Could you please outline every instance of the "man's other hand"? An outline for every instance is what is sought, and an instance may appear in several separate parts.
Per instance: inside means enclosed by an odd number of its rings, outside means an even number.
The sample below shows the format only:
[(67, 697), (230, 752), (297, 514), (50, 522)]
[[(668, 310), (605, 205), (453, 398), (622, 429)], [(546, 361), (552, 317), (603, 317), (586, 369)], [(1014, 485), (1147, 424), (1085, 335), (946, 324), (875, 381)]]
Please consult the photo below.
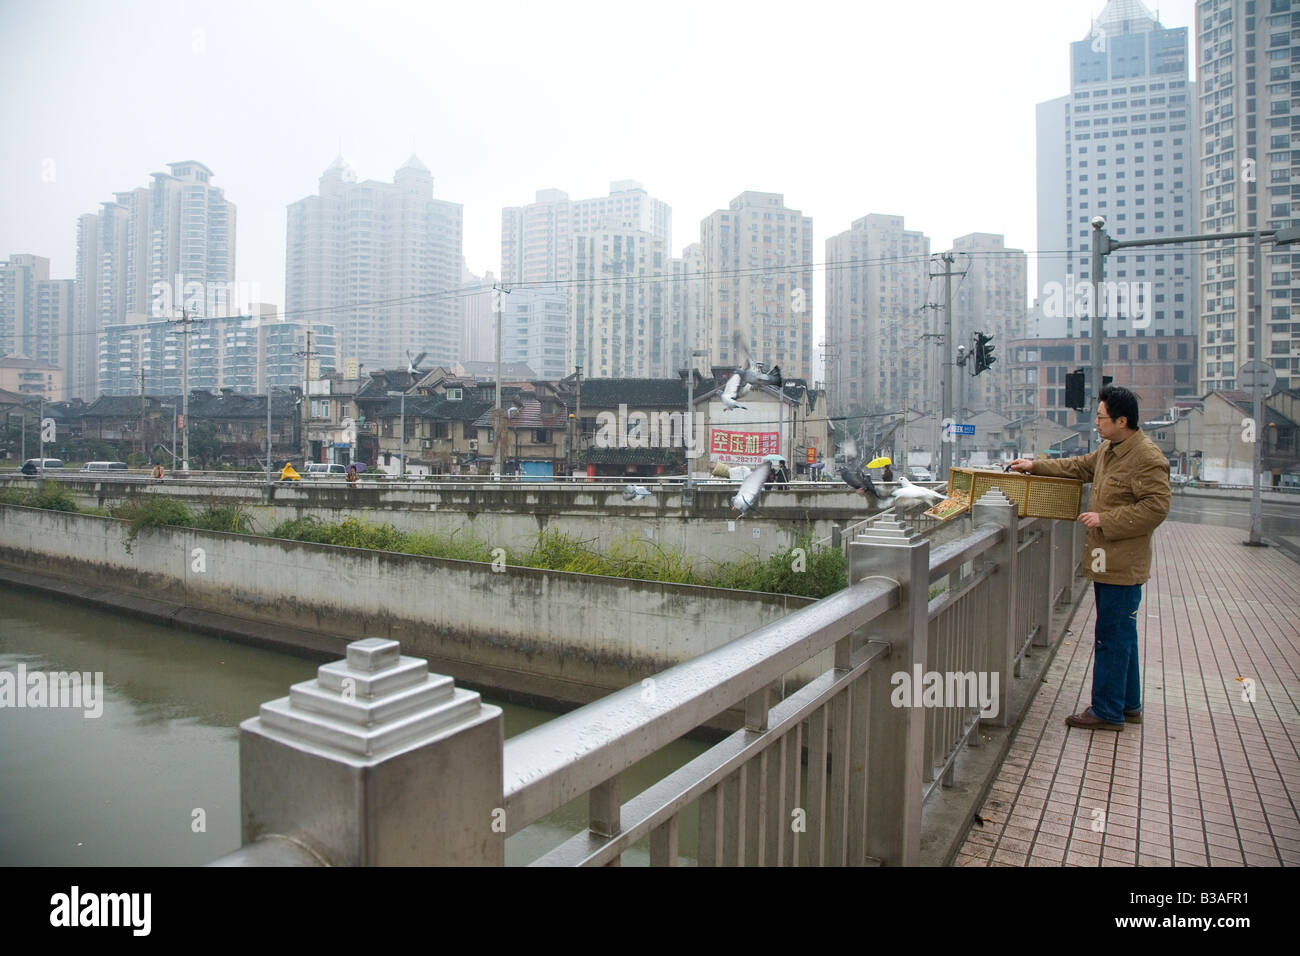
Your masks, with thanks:
[(1086, 512), (1080, 514), (1077, 520), (1081, 522), (1088, 528), (1095, 528), (1099, 526), (1101, 522), (1101, 517), (1099, 513), (1091, 512)]

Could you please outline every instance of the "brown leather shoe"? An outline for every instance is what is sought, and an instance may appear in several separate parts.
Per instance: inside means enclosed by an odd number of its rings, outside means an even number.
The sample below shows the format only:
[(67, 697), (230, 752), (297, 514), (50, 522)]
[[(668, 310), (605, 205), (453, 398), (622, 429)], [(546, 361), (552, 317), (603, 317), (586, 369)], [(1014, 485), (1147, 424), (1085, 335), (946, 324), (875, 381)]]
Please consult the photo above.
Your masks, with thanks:
[(1124, 715), (1125, 721), (1126, 723), (1135, 724), (1142, 724), (1143, 721), (1141, 709), (1136, 711), (1126, 711)]
[(1089, 708), (1082, 712), (1065, 718), (1065, 723), (1069, 726), (1092, 730), (1123, 731), (1123, 724), (1113, 723), (1097, 718)]

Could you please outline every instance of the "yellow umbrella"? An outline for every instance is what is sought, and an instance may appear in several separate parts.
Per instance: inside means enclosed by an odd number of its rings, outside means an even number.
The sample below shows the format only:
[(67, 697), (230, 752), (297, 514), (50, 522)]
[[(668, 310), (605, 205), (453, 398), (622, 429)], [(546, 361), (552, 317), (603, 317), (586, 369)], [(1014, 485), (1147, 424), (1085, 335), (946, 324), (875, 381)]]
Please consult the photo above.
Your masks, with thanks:
[(887, 457), (878, 457), (869, 462), (866, 467), (871, 468), (875, 468), (887, 466), (892, 464), (891, 459)]

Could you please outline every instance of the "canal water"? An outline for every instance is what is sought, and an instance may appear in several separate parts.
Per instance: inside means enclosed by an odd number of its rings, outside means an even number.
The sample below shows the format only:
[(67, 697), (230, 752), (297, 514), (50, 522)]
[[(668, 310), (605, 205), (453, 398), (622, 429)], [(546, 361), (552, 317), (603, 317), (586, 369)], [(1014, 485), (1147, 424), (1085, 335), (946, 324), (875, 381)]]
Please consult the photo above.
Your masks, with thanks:
[[(0, 865), (173, 866), (201, 865), (239, 847), (238, 725), (268, 700), (285, 696), (291, 684), (314, 678), (317, 661), (154, 624), (0, 584), (0, 670), (103, 672), (102, 714), (88, 718), (83, 709), (0, 707)], [(587, 803), (585, 796), (507, 840), (507, 863), (527, 863), (586, 827)], [(704, 744), (681, 740), (630, 769), (622, 776), (625, 800), (703, 752)], [(551, 713), (487, 699), (503, 708), (507, 738), (553, 718)], [(697, 827), (694, 808), (680, 821), (681, 863), (694, 862)], [(647, 841), (624, 855), (624, 865), (648, 864)]]

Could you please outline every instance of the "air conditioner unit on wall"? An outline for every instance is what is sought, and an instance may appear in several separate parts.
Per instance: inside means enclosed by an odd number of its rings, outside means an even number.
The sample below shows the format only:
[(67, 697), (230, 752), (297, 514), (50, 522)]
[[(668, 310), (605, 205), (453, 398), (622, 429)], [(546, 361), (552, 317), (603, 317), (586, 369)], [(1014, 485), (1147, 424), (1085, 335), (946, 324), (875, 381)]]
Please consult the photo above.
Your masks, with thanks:
[(469, 440), (468, 445), (470, 451), (478, 451), (478, 438), (474, 438)]

